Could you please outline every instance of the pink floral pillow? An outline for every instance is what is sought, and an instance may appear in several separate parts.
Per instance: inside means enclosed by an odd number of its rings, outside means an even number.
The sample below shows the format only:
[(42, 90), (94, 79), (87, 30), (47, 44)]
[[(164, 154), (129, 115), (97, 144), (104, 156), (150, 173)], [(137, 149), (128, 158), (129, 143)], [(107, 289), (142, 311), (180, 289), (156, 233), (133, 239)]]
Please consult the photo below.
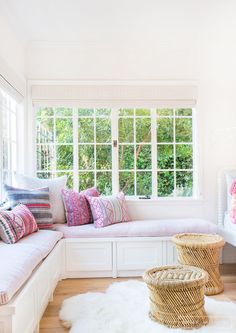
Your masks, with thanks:
[(231, 187), (230, 191), (231, 197), (231, 203), (230, 216), (232, 220), (232, 223), (236, 224), (236, 180), (234, 180)]
[(89, 196), (99, 196), (100, 194), (96, 188), (97, 187), (93, 187), (79, 193), (75, 191), (67, 189), (62, 189), (62, 191), (61, 192), (65, 208), (66, 214), (67, 225), (70, 226), (75, 226), (82, 225), (90, 223), (93, 223), (92, 213), (91, 212), (89, 204), (86, 198), (87, 194)]
[(104, 227), (113, 224), (123, 222), (127, 222), (131, 220), (128, 210), (124, 194), (121, 192), (115, 196), (99, 197), (95, 197), (87, 196), (93, 216), (95, 228), (99, 228)]

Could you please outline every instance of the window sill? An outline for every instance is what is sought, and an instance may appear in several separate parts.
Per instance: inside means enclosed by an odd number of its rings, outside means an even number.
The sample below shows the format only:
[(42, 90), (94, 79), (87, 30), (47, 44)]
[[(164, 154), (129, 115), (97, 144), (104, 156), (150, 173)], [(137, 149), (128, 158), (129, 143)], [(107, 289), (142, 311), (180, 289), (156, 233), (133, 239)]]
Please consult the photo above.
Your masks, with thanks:
[(134, 205), (138, 204), (142, 204), (147, 203), (147, 205), (184, 205), (188, 204), (195, 205), (201, 205), (203, 202), (204, 201), (202, 196), (198, 196), (200, 197), (188, 197), (162, 198), (141, 199), (140, 199), (137, 197), (126, 197), (126, 202), (127, 200), (128, 204), (134, 204)]

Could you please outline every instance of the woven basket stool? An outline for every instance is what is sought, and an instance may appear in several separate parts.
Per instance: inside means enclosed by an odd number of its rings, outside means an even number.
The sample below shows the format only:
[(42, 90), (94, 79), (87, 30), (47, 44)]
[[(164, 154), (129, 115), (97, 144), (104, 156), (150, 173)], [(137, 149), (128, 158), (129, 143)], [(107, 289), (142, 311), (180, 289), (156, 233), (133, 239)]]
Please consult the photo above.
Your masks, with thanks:
[(208, 278), (208, 274), (203, 270), (197, 267), (185, 266), (179, 265), (181, 266), (164, 266), (148, 270), (144, 273), (143, 278), (149, 288), (150, 310), (149, 315), (151, 319), (159, 322), (171, 328), (182, 328), (187, 329), (198, 328), (207, 324), (209, 320), (204, 308), (204, 286)]
[(172, 240), (175, 244), (178, 254), (178, 262), (183, 265), (189, 265), (199, 267), (203, 269), (208, 272), (209, 276), (208, 282), (206, 283), (205, 290), (205, 295), (213, 295), (218, 294), (224, 290), (223, 283), (221, 279), (219, 270), (220, 250), (224, 246), (225, 242), (223, 238), (219, 235), (201, 234), (189, 234), (179, 234), (174, 236)]

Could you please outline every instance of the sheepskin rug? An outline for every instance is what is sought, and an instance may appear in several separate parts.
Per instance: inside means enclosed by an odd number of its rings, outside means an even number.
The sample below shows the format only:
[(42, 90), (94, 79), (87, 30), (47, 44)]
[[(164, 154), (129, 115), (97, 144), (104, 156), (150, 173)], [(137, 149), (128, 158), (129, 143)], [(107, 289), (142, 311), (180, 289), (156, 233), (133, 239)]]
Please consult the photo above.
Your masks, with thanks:
[[(60, 318), (65, 326), (70, 327), (70, 333), (171, 333), (178, 333), (182, 332), (186, 333), (186, 330), (178, 329), (171, 329), (152, 321), (148, 315), (149, 304), (148, 299), (148, 292), (145, 283), (139, 281), (131, 280), (126, 282), (118, 282), (113, 284), (107, 289), (106, 293), (87, 293), (72, 297), (64, 301), (60, 313)], [(191, 333), (236, 333), (236, 305), (231, 302), (224, 302), (215, 300), (209, 297), (205, 297), (205, 307), (211, 322), (202, 328), (191, 330)]]

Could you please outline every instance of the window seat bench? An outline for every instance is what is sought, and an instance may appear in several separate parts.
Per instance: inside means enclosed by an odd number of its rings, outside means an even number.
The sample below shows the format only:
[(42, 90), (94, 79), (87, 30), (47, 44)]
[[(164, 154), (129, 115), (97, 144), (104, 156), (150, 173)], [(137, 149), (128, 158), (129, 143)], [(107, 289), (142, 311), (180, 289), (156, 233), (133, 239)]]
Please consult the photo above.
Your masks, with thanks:
[[(37, 333), (39, 329), (39, 322), (59, 280), (70, 278), (101, 277), (124, 277), (141, 276), (145, 269), (154, 266), (177, 263), (175, 248), (171, 241), (171, 236), (177, 233), (189, 232), (208, 233), (217, 233), (217, 226), (205, 220), (199, 219), (167, 219), (165, 220), (144, 220), (117, 224), (97, 230), (92, 224), (78, 227), (70, 227), (60, 224), (55, 225), (56, 231), (40, 231), (27, 237), (12, 245), (0, 243), (1, 268), (4, 281), (9, 276), (11, 289), (3, 303), (8, 303), (0, 305), (0, 333)], [(22, 257), (27, 251), (28, 263), (27, 268)], [(5, 284), (0, 280), (0, 292)], [(11, 263), (20, 267), (12, 270)]]

